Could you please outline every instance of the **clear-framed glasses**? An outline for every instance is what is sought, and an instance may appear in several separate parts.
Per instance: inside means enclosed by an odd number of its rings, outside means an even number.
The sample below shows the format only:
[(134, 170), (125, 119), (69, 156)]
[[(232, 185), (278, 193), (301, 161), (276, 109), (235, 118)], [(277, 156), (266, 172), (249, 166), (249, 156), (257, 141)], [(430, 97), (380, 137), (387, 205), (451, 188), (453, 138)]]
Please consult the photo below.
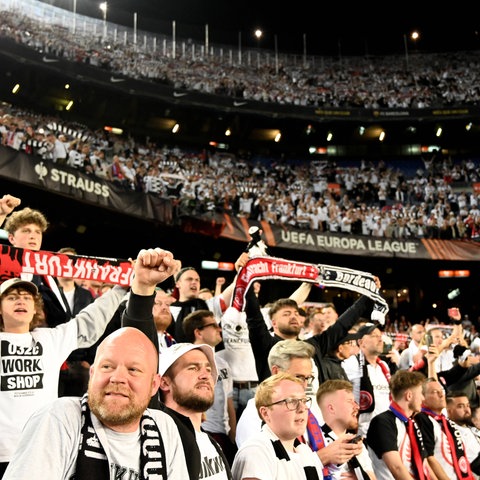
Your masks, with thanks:
[(295, 377), (303, 382), (305, 382), (308, 384), (306, 385), (311, 385), (313, 382), (315, 378), (313, 375), (305, 376), (300, 374), (296, 374)]
[(310, 408), (312, 400), (308, 397), (304, 397), (306, 398), (288, 398), (277, 401), (270, 404), (264, 405), (267, 407), (284, 403), (288, 410), (293, 411), (297, 410), (300, 404), (304, 407), (309, 408)]

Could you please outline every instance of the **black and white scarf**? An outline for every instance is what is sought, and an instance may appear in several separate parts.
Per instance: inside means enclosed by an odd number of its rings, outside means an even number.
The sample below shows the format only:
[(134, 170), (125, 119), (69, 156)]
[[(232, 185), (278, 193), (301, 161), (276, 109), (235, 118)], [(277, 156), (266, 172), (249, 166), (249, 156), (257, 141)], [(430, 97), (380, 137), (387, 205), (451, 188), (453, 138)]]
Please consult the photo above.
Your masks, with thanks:
[[(285, 448), (280, 440), (271, 440), (276, 456), (279, 459), (287, 461), (291, 461), (291, 460)], [(319, 480), (320, 478), (318, 474), (317, 468), (313, 466), (304, 466), (305, 475), (307, 480)], [(294, 446), (300, 445), (300, 441), (296, 438)]]
[[(374, 411), (375, 407), (375, 399), (373, 386), (368, 373), (367, 364), (363, 353), (359, 353), (357, 357), (362, 374), (360, 381), (360, 390), (359, 413), (369, 413)], [(379, 366), (388, 383), (391, 377), (390, 371), (388, 365), (377, 356), (376, 362)]]
[(257, 280), (268, 279), (274, 279), (300, 281), (314, 283), (324, 286), (348, 289), (369, 297), (374, 303), (371, 319), (385, 325), (385, 316), (389, 309), (387, 303), (380, 293), (375, 282), (375, 276), (369, 273), (330, 265), (317, 265), (301, 262), (292, 261), (274, 257), (264, 256), (259, 256), (250, 259), (238, 272), (233, 293), (231, 306), (241, 312), (244, 308), (246, 293), (253, 282)]
[[(75, 473), (71, 480), (109, 480), (110, 476), (107, 456), (94, 428), (88, 403), (88, 393), (81, 398), (82, 423), (81, 435)], [(140, 460), (140, 471), (139, 480), (167, 480), (167, 475), (165, 461), (165, 450), (161, 435), (157, 425), (153, 418), (144, 413), (140, 422), (141, 437)]]

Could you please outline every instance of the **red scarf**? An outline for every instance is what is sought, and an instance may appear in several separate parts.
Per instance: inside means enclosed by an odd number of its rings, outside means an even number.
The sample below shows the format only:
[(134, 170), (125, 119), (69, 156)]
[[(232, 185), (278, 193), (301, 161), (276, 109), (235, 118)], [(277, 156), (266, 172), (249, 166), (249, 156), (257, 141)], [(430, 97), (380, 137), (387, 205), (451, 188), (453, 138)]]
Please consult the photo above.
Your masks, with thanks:
[(405, 412), (403, 410), (396, 402), (392, 401), (389, 408), (395, 416), (405, 423), (407, 432), (411, 445), (412, 459), (412, 463), (417, 473), (416, 477), (420, 480), (429, 480), (428, 468), (424, 470), (424, 467), (421, 449), (423, 450), (423, 444), (421, 434), (417, 425), (414, 420), (406, 416)]
[(386, 362), (380, 359), (377, 355), (376, 362), (380, 367), (382, 371), (388, 382), (390, 382), (391, 374), (388, 366)]
[(427, 408), (423, 407), (422, 412), (432, 417), (440, 424), (442, 431), (445, 435), (449, 444), (452, 455), (452, 462), (458, 479), (460, 480), (464, 479), (473, 480), (473, 475), (470, 466), (470, 464), (466, 457), (463, 442), (459, 436), (455, 436), (452, 432), (455, 428), (447, 418), (442, 414), (438, 414)]

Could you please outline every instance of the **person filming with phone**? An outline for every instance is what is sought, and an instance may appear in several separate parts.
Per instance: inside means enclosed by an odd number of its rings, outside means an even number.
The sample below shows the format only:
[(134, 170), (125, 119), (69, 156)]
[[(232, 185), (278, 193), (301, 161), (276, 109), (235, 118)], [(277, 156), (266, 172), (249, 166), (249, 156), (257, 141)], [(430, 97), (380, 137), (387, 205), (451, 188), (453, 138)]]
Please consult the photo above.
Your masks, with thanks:
[[(462, 325), (462, 317), (459, 308), (455, 307), (447, 310), (448, 316), (453, 325), (444, 324), (440, 324), (432, 326), (426, 326), (424, 335), (420, 343), (418, 351), (413, 358), (414, 362), (409, 368), (410, 371), (419, 371), (429, 376), (428, 371), (427, 352), (435, 353), (435, 359), (434, 368), (435, 372), (443, 372), (448, 371), (455, 365), (456, 359), (459, 355), (455, 355), (455, 346), (468, 347), (468, 342), (466, 341)], [(434, 350), (430, 349), (434, 346)]]
[[(473, 408), (480, 405), (480, 398), (478, 393), (476, 379), (480, 374), (480, 359), (478, 341), (468, 342), (465, 338), (461, 321), (462, 317), (458, 308), (449, 309), (449, 315), (454, 324), (453, 331), (447, 338), (443, 340), (436, 338), (435, 333), (438, 328), (431, 329), (428, 333), (432, 332), (432, 337), (429, 343), (428, 352), (426, 355), (428, 366), (428, 370), (426, 376), (438, 380), (443, 386), (447, 392), (464, 392)], [(443, 370), (438, 370), (438, 358), (445, 351), (441, 349), (446, 345), (456, 345), (451, 349), (453, 358), (452, 366)]]

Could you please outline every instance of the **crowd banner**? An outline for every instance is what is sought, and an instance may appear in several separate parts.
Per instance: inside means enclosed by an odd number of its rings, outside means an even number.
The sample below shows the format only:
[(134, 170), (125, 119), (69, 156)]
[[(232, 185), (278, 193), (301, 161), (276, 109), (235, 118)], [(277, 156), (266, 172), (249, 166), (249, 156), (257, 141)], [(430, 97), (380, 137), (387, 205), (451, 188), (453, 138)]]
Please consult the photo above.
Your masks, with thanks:
[(55, 277), (63, 277), (81, 280), (95, 280), (110, 284), (129, 287), (133, 278), (133, 264), (128, 260), (122, 259), (84, 256), (56, 253), (42, 250), (36, 251), (5, 245), (0, 245), (0, 282), (10, 278), (18, 277), (22, 274), (47, 275)]
[[(448, 240), (421, 238), (397, 239), (308, 230), (288, 226), (273, 225), (265, 221), (253, 221), (226, 215), (216, 221), (223, 226), (220, 237), (248, 243), (250, 236), (248, 232), (249, 228), (254, 225), (259, 227), (263, 232), (262, 237), (268, 247), (276, 247), (294, 250), (310, 251), (318, 253), (389, 258), (414, 259), (415, 260), (480, 261), (480, 242), (467, 239)], [(192, 227), (190, 220), (185, 219), (185, 223)], [(196, 231), (191, 227), (190, 231)]]
[(170, 199), (146, 194), (142, 192), (127, 191), (111, 182), (98, 177), (85, 174), (72, 167), (56, 164), (51, 160), (43, 159), (39, 156), (27, 154), (8, 147), (0, 146), (0, 176), (29, 186), (70, 198), (77, 201), (113, 211), (120, 212), (133, 217), (166, 223), (172, 223), (172, 203)]
[(385, 321), (385, 316), (389, 309), (385, 300), (381, 295), (376, 285), (375, 276), (366, 272), (328, 265), (318, 265), (267, 256), (259, 256), (250, 259), (245, 266), (241, 268), (237, 274), (231, 306), (239, 312), (243, 311), (246, 293), (252, 283), (257, 280), (267, 280), (274, 279), (309, 282), (327, 286), (348, 289), (369, 297), (374, 301), (374, 308), (371, 315), (372, 320), (377, 321), (383, 325)]

